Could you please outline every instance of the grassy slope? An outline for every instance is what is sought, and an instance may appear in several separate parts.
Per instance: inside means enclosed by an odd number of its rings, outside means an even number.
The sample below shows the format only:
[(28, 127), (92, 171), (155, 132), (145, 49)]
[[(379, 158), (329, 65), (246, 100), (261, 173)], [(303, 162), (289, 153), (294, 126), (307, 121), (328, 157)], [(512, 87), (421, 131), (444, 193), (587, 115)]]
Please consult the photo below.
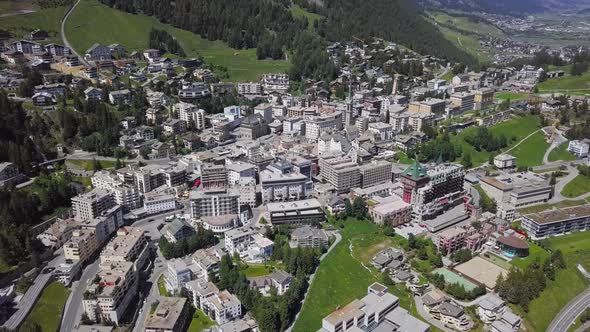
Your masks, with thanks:
[(569, 67), (555, 67), (551, 69), (553, 70), (560, 69), (565, 71), (565, 76), (560, 78), (553, 79), (549, 79), (537, 85), (539, 92), (543, 93), (552, 92), (568, 92), (584, 94), (585, 93), (590, 93), (590, 71), (588, 71), (583, 74), (579, 76), (573, 76), (569, 74)]
[(545, 152), (549, 147), (549, 145), (546, 141), (544, 135), (540, 130), (519, 145), (514, 149), (509, 152), (509, 153), (517, 158), (517, 166), (522, 166), (531, 167), (541, 165), (543, 161), (543, 157)]
[(559, 249), (563, 252), (567, 262), (567, 269), (559, 271), (555, 281), (548, 281), (548, 287), (541, 293), (540, 297), (532, 301), (530, 305), (530, 310), (524, 316), (535, 331), (545, 331), (547, 327), (563, 306), (580, 293), (588, 286), (588, 281), (576, 270), (576, 263), (582, 263), (585, 267), (590, 267), (590, 232), (581, 232), (573, 234), (554, 238), (549, 240), (550, 247), (553, 251)]
[(195, 310), (189, 326), (187, 330), (187, 332), (199, 332), (214, 325), (216, 325), (217, 324), (213, 321), (201, 311), (199, 310)]
[(568, 145), (567, 143), (563, 143), (551, 151), (548, 157), (549, 162), (550, 161), (559, 161), (557, 160), (566, 161), (570, 161), (577, 160), (576, 156), (575, 156), (568, 151), (567, 150)]
[(318, 14), (307, 11), (298, 5), (294, 4), (292, 4), (290, 8), (291, 14), (296, 18), (300, 19), (307, 18), (308, 22), (308, 29), (313, 29), (313, 26), (314, 22), (322, 18), (323, 16)]
[(116, 10), (101, 4), (95, 0), (83, 0), (71, 15), (66, 28), (68, 39), (76, 50), (83, 53), (95, 42), (104, 44), (119, 43), (125, 46), (129, 50), (141, 50), (148, 48), (150, 28), (166, 30), (174, 36), (179, 42), (188, 56), (200, 56), (208, 63), (229, 68), (230, 81), (256, 80), (263, 74), (269, 72), (285, 72), (289, 65), (287, 61), (257, 60), (255, 49), (237, 50), (228, 47), (225, 43), (218, 41), (209, 41), (191, 32), (175, 28), (170, 25), (160, 23), (156, 18), (140, 15), (135, 15)]
[(590, 177), (582, 175), (577, 175), (573, 180), (566, 184), (561, 193), (563, 196), (570, 197), (576, 197), (590, 192)]
[[(372, 283), (379, 280), (380, 275), (369, 263), (373, 256), (379, 251), (387, 247), (394, 246), (404, 240), (399, 235), (394, 239), (384, 236), (378, 226), (372, 223), (348, 220), (341, 232), (342, 240), (321, 263), (311, 287), (303, 309), (293, 329), (294, 332), (317, 331), (321, 326), (321, 320), (336, 309), (366, 295), (367, 287)], [(400, 299), (400, 305), (409, 311), (414, 317), (419, 317), (411, 294), (403, 285), (391, 286), (389, 291)], [(349, 247), (352, 243), (354, 257), (350, 255)], [(431, 327), (431, 331), (439, 332), (435, 327)], [(371, 271), (364, 267), (360, 262), (369, 267)]]
[(482, 35), (487, 35), (496, 37), (500, 38), (505, 36), (504, 32), (496, 27), (490, 24), (483, 22), (476, 22), (472, 21), (468, 18), (463, 16), (451, 16), (446, 13), (442, 12), (432, 12), (431, 15), (436, 21), (442, 24), (450, 25), (462, 30), (469, 31)]
[(50, 41), (61, 43), (60, 32), (60, 23), (62, 18), (66, 11), (67, 7), (58, 7), (56, 8), (43, 9), (33, 13), (0, 18), (0, 28), (10, 31), (14, 37), (26, 37), (33, 30), (38, 28), (48, 31), (50, 34)]
[[(510, 141), (511, 136), (517, 139), (513, 142), (509, 142), (510, 146), (514, 145), (534, 131), (539, 129), (538, 127), (539, 121), (538, 117), (528, 115), (523, 117), (519, 117), (499, 124), (490, 128), (490, 129), (494, 135), (504, 134)], [(464, 141), (464, 137), (469, 133), (476, 130), (476, 128), (469, 128), (456, 135), (451, 136), (451, 141), (456, 144), (461, 144), (463, 152), (471, 152), (471, 154), (474, 165), (478, 165), (488, 161), (490, 153), (484, 150), (480, 151), (476, 151), (471, 145)]]
[(528, 97), (528, 93), (510, 92), (499, 92), (495, 94), (494, 98), (497, 100), (506, 100), (508, 99), (513, 102), (524, 100)]
[(53, 282), (44, 289), (39, 299), (26, 319), (27, 320), (39, 324), (43, 332), (56, 332), (61, 322), (61, 314), (64, 308), (65, 303), (69, 295), (70, 291), (58, 282)]

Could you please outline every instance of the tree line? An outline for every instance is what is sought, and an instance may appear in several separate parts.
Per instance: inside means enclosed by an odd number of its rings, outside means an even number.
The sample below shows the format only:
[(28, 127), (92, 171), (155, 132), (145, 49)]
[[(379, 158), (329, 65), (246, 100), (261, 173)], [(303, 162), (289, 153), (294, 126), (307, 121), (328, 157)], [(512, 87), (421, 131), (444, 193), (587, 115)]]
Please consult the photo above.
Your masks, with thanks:
[(167, 259), (182, 257), (191, 254), (200, 249), (209, 247), (219, 242), (213, 231), (204, 229), (200, 224), (196, 230), (196, 234), (181, 240), (175, 243), (170, 242), (163, 236), (160, 237), (159, 242), (159, 247), (163, 256)]
[(531, 265), (523, 269), (511, 268), (505, 279), (502, 274), (498, 276), (495, 289), (499, 296), (510, 303), (517, 304), (526, 312), (528, 312), (530, 301), (538, 297), (545, 288), (547, 284), (547, 279), (551, 280), (555, 280), (557, 272), (567, 267), (565, 259), (561, 250), (556, 250), (546, 259), (542, 263), (538, 257)]
[(166, 52), (177, 55), (181, 57), (187, 56), (177, 40), (165, 30), (160, 30), (152, 28), (149, 35), (149, 48), (157, 49), (165, 53)]

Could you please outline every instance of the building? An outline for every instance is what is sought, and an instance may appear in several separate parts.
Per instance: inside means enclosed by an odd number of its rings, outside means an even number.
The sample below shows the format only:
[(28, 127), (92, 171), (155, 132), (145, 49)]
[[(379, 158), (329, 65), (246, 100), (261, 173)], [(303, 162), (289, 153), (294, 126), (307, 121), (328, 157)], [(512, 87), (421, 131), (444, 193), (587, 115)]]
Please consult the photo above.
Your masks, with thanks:
[(448, 255), (464, 247), (467, 235), (467, 231), (458, 227), (454, 227), (444, 230), (437, 235), (437, 247), (440, 252), (446, 252)]
[(480, 110), (488, 108), (492, 106), (493, 106), (494, 98), (494, 90), (490, 88), (482, 88), (475, 91), (474, 102), (474, 109), (476, 110)]
[(590, 230), (590, 205), (582, 205), (573, 207), (556, 209), (530, 214), (523, 216), (522, 225), (529, 236), (533, 239), (538, 239), (567, 234), (572, 232)]
[(270, 222), (274, 225), (287, 224), (318, 223), (325, 220), (325, 215), (320, 203), (315, 199), (306, 199), (306, 200), (287, 202), (268, 203), (267, 206), (270, 216)]
[(264, 295), (270, 295), (270, 288), (273, 287), (277, 290), (277, 295), (284, 295), (289, 288), (294, 278), (292, 275), (282, 270), (275, 270), (269, 275), (257, 277), (249, 278), (248, 280), (251, 287), (257, 289)]
[(185, 122), (187, 126), (193, 128), (197, 130), (203, 130), (206, 125), (205, 115), (206, 115), (204, 110), (199, 108), (195, 105), (188, 103), (182, 102), (178, 102), (173, 107), (173, 111), (178, 113), (179, 119)]
[(475, 94), (466, 92), (457, 92), (452, 94), (450, 98), (452, 106), (459, 108), (459, 113), (463, 113), (471, 111), (474, 109), (475, 99)]
[(242, 316), (242, 307), (241, 303), (237, 297), (226, 290), (212, 294), (204, 298), (201, 304), (201, 310), (213, 320), (220, 324), (224, 324), (234, 319), (236, 319)]
[(182, 297), (159, 297), (156, 308), (146, 317), (144, 324), (145, 332), (184, 332), (189, 323), (191, 318), (190, 311), (187, 299)]
[(95, 188), (89, 192), (77, 195), (71, 199), (72, 205), (72, 210), (76, 220), (80, 221), (94, 219), (115, 205), (113, 197), (111, 193), (104, 189), (97, 189)]
[(94, 43), (86, 52), (84, 58), (89, 61), (111, 60), (111, 51), (108, 46), (101, 45), (97, 43)]
[(322, 328), (317, 332), (342, 332), (346, 331), (355, 332), (386, 331), (399, 331), (426, 332), (430, 330), (429, 325), (416, 318), (412, 317), (407, 311), (399, 306), (399, 299), (387, 291), (387, 287), (377, 283), (375, 283), (368, 287), (368, 294), (361, 299), (357, 299), (343, 307), (338, 309), (322, 319)]
[(442, 117), (445, 113), (446, 104), (444, 100), (435, 98), (430, 98), (423, 101), (419, 101), (411, 102), (408, 109), (411, 113), (415, 112), (424, 113), (431, 113), (438, 117)]
[(174, 243), (191, 236), (195, 235), (196, 232), (194, 228), (183, 219), (175, 218), (162, 229), (161, 233), (169, 242)]
[(82, 229), (90, 230), (94, 232), (99, 245), (101, 245), (107, 241), (110, 236), (116, 232), (123, 224), (123, 211), (122, 207), (118, 205), (114, 205), (114, 206), (104, 211), (98, 216), (96, 218), (84, 220), (79, 223), (79, 227)]
[(285, 93), (289, 90), (290, 86), (290, 82), (288, 74), (276, 74), (264, 74), (262, 78), (261, 83), (264, 92), (268, 94), (272, 92)]
[(23, 177), (20, 173), (19, 169), (14, 163), (10, 162), (0, 162), (0, 186), (10, 185), (20, 183)]
[(422, 301), (424, 309), (427, 313), (431, 315), (433, 319), (439, 320), (445, 325), (453, 328), (459, 331), (468, 331), (473, 327), (473, 323), (469, 317), (459, 305), (454, 303), (439, 290), (435, 289), (422, 296)]
[(381, 201), (377, 204), (369, 207), (369, 214), (372, 218), (374, 222), (380, 225), (390, 225), (396, 227), (410, 222), (412, 217), (412, 206), (401, 198), (394, 194), (389, 196)]
[(262, 95), (263, 91), (263, 86), (259, 83), (250, 82), (246, 83), (238, 83), (237, 86), (237, 90), (238, 94), (245, 95)]
[(496, 320), (501, 319), (502, 314), (506, 311), (506, 307), (505, 303), (501, 298), (496, 295), (488, 295), (487, 297), (478, 303), (477, 310), (477, 314), (480, 318), (485, 324), (491, 324)]
[(191, 191), (190, 196), (191, 215), (193, 219), (200, 219), (204, 217), (208, 217), (226, 215), (236, 215), (240, 213), (240, 209), (239, 194), (232, 191), (228, 191), (223, 188), (212, 188), (205, 190)]
[(544, 203), (548, 201), (551, 196), (552, 190), (548, 180), (542, 175), (526, 171), (528, 172), (524, 172), (500, 175), (495, 177), (482, 177), (480, 180), (480, 186), (491, 198), (495, 200), (498, 206), (505, 204), (509, 205), (515, 208), (519, 208)]
[(91, 256), (95, 253), (98, 248), (98, 244), (95, 233), (91, 231), (87, 230), (74, 230), (72, 233), (72, 237), (63, 245), (64, 251), (64, 256), (66, 260), (79, 261), (80, 265), (85, 264)]
[(362, 187), (362, 176), (356, 162), (349, 157), (327, 156), (319, 159), (320, 173), (322, 180), (333, 186), (337, 193), (344, 193), (348, 192), (353, 188)]
[(119, 105), (121, 104), (126, 105), (130, 104), (131, 100), (131, 91), (128, 89), (125, 89), (121, 90), (111, 91), (109, 94), (109, 100), (111, 104)]
[(289, 173), (285, 174), (268, 170), (260, 171), (260, 183), (262, 194), (262, 200), (263, 202), (301, 200), (308, 197), (313, 193), (313, 183), (308, 177), (302, 174), (294, 173)]
[(252, 164), (245, 162), (234, 162), (226, 164), (227, 174), (227, 179), (230, 185), (234, 185), (239, 183), (240, 179), (251, 178), (255, 179), (256, 173), (256, 166)]
[(208, 164), (204, 164), (201, 170), (201, 187), (206, 189), (212, 187), (224, 187), (227, 185), (228, 177), (228, 173), (226, 167), (222, 165)]
[(569, 142), (567, 150), (568, 151), (580, 158), (586, 157), (588, 155), (589, 149), (589, 144), (585, 142), (577, 140), (573, 140)]
[(247, 261), (263, 261), (268, 259), (272, 254), (274, 247), (274, 242), (251, 229), (246, 227), (243, 227), (235, 229), (229, 230), (224, 234), (225, 237), (224, 242), (226, 251), (231, 254), (237, 254)]
[(370, 163), (359, 166), (359, 170), (361, 177), (361, 188), (366, 188), (389, 182), (391, 181), (391, 163), (384, 161), (373, 161)]
[(173, 194), (159, 193), (146, 193), (144, 196), (144, 209), (147, 215), (155, 214), (176, 209), (176, 200)]
[(100, 263), (117, 262), (131, 262), (135, 264), (135, 270), (139, 270), (147, 260), (149, 255), (148, 240), (142, 229), (135, 227), (122, 227), (117, 232), (117, 236), (112, 239), (103, 249), (100, 256)]
[(513, 156), (508, 154), (500, 154), (494, 157), (494, 166), (498, 169), (503, 171), (510, 172), (516, 171), (517, 165), (516, 161), (516, 157)]
[(126, 262), (109, 262), (105, 264), (100, 264), (99, 269), (95, 277), (85, 293), (83, 301), (83, 311), (91, 321), (96, 322), (109, 320), (116, 324), (119, 324), (119, 320), (123, 315), (132, 301), (138, 295), (138, 275), (133, 263), (125, 261)]
[(313, 142), (317, 141), (319, 137), (326, 133), (334, 131), (341, 130), (343, 126), (343, 114), (339, 111), (323, 115), (309, 117), (304, 120), (305, 124), (305, 138), (310, 141)]
[(313, 228), (309, 225), (303, 225), (292, 230), (290, 237), (291, 237), (290, 244), (291, 247), (300, 247), (323, 248), (321, 247), (327, 248), (329, 244), (329, 239), (327, 233), (323, 229), (319, 228)]
[(186, 130), (186, 122), (178, 119), (167, 119), (162, 125), (164, 132), (168, 134), (180, 134), (185, 132)]
[(175, 258), (168, 260), (167, 265), (167, 270), (165, 276), (165, 286), (167, 290), (171, 293), (179, 293), (186, 285), (186, 283), (194, 279), (201, 274), (201, 269), (195, 264), (193, 262), (191, 257), (184, 258)]

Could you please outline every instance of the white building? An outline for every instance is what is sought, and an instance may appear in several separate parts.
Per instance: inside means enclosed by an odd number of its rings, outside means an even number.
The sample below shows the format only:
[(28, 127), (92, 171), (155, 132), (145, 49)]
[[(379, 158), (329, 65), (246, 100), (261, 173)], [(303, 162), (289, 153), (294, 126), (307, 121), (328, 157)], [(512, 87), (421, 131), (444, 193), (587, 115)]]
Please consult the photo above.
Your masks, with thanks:
[(173, 210), (176, 208), (176, 201), (174, 196), (170, 194), (158, 193), (149, 193), (145, 194), (144, 203), (144, 209), (148, 215)]
[(569, 142), (567, 150), (573, 154), (580, 158), (586, 157), (588, 155), (589, 149), (589, 144), (585, 142), (577, 140), (574, 140)]

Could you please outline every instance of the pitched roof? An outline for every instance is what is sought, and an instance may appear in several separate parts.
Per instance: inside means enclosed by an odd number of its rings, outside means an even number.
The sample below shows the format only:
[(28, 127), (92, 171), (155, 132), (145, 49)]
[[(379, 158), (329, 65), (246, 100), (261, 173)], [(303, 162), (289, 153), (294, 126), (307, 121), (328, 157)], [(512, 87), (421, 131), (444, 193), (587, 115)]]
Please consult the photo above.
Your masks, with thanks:
[(427, 178), (428, 177), (426, 169), (416, 160), (414, 160), (413, 164), (405, 170), (402, 174), (402, 176), (406, 176), (411, 178), (414, 180), (419, 180), (423, 178)]

